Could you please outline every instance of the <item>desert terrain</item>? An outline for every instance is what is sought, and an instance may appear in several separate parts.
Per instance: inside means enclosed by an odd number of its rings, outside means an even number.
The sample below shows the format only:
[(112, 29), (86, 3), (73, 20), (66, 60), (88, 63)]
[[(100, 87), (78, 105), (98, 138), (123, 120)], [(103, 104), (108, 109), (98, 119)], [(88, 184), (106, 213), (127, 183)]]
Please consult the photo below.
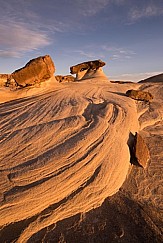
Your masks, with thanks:
[[(0, 87), (0, 220), (0, 242), (66, 242), (70, 243), (91, 242), (162, 242), (162, 187), (163, 177), (161, 172), (163, 164), (163, 79), (149, 79), (139, 83), (123, 83), (110, 82), (100, 68), (83, 79), (72, 82), (58, 83), (54, 76), (37, 86), (14, 90), (4, 87)], [(136, 132), (142, 135), (149, 149), (150, 158), (146, 169), (132, 164), (129, 147)], [(131, 89), (151, 92), (153, 98), (151, 102), (137, 101), (126, 96), (126, 91)]]

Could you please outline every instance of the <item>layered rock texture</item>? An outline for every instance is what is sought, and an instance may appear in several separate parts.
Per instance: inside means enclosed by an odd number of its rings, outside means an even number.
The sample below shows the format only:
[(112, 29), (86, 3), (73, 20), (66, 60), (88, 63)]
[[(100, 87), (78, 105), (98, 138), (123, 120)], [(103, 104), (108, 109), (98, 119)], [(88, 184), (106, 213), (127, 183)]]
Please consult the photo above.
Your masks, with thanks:
[(22, 87), (29, 86), (34, 85), (34, 84), (42, 82), (47, 80), (53, 76), (55, 71), (55, 67), (53, 62), (50, 56), (48, 55), (44, 56), (42, 56), (31, 60), (22, 68), (13, 72), (11, 76), (16, 82), (19, 86), (24, 86)]
[[(123, 243), (146, 243), (163, 242), (162, 235), (162, 192), (163, 174), (161, 170), (163, 166), (163, 87), (162, 82), (131, 83), (121, 84), (111, 83), (103, 76), (98, 74), (100, 67), (95, 72), (95, 76), (77, 82), (58, 84), (50, 80), (48, 89), (32, 89), (24, 89), (8, 93), (4, 91), (0, 93), (0, 174), (0, 236), (1, 242), (31, 243), (36, 242), (98, 243), (118, 242)], [(130, 147), (133, 142), (131, 135), (134, 135), (138, 132), (149, 149), (150, 159), (146, 168), (130, 165)], [(149, 92), (154, 96), (152, 102), (136, 101), (126, 96), (126, 91), (131, 89)], [(19, 93), (24, 94), (20, 99)], [(140, 147), (143, 142), (139, 140)]]

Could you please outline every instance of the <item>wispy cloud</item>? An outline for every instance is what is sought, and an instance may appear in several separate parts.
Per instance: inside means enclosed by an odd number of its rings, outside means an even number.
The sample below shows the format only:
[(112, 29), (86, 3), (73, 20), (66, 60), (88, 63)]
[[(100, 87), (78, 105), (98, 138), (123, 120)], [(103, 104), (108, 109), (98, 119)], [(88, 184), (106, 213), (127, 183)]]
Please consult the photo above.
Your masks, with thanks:
[(75, 4), (78, 8), (81, 14), (85, 16), (92, 16), (99, 12), (100, 11), (108, 5), (111, 1), (112, 0), (86, 0), (80, 1), (82, 0), (76, 0), (75, 3)]
[(35, 29), (33, 29), (29, 26), (24, 23), (18, 22), (12, 22), (8, 21), (5, 23), (1, 23), (0, 26), (0, 34), (1, 32), (0, 39), (0, 56), (3, 57), (20, 57), (23, 53), (38, 49), (50, 44), (51, 42), (50, 38), (47, 35), (47, 34)]
[(20, 57), (27, 52), (28, 52), (40, 49), (48, 45), (52, 44), (51, 34), (58, 32), (62, 32), (66, 26), (61, 22), (47, 18), (45, 19), (43, 18), (31, 9), (31, 1), (19, 0), (8, 0), (3, 2), (2, 1), (0, 12), (0, 57)]
[(81, 14), (88, 17), (90, 16), (94, 16), (95, 15), (105, 8), (109, 5), (113, 4), (118, 6), (126, 3), (127, 0), (81, 0), (75, 0), (77, 1), (73, 1), (73, 5), (79, 10), (80, 14)]
[(113, 0), (112, 2), (118, 5), (122, 5), (127, 3), (127, 0)]
[(95, 45), (91, 44), (93, 45), (88, 45), (83, 48), (84, 49), (76, 50), (72, 50), (72, 52), (77, 53), (81, 56), (84, 56), (90, 58), (94, 58), (98, 59), (101, 58), (105, 58), (105, 54), (99, 45)]
[(113, 61), (118, 60), (122, 61), (125, 59), (129, 59), (133, 57), (133, 56), (137, 54), (132, 50), (125, 48), (112, 47), (108, 45), (102, 44), (104, 45), (92, 44), (90, 45), (86, 45), (84, 46), (80, 49), (67, 50), (67, 53), (72, 53), (69, 55), (73, 56), (75, 55), (81, 58), (94, 59), (101, 59), (103, 60), (108, 59)]
[(96, 58), (96, 57), (95, 53), (83, 51), (84, 50), (73, 50), (72, 52), (77, 54), (81, 56), (83, 56), (89, 58)]
[(80, 14), (81, 14), (87, 17), (96, 15), (98, 13), (104, 9), (105, 8), (109, 6), (114, 5), (120, 6), (121, 5), (126, 4), (127, 0), (81, 0), (75, 0), (77, 1), (73, 1), (73, 3), (79, 10)]
[(103, 50), (109, 54), (110, 54), (110, 59), (113, 60), (120, 60), (129, 59), (133, 57), (136, 53), (132, 50), (125, 48), (123, 48), (111, 47), (107, 45), (103, 45), (102, 48)]
[(140, 19), (149, 17), (163, 15), (163, 7), (160, 6), (155, 4), (150, 4), (141, 8), (136, 7), (131, 9), (129, 13), (129, 16), (132, 21), (136, 21)]

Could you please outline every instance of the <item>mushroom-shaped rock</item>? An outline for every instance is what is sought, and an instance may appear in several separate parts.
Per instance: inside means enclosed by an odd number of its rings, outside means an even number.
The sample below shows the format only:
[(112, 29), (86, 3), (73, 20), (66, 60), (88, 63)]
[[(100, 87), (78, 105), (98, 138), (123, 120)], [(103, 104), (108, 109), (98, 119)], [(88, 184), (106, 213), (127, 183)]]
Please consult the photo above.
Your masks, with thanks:
[(39, 83), (43, 81), (45, 81), (52, 77), (55, 71), (55, 67), (53, 62), (50, 56), (48, 55), (44, 55), (46, 56), (41, 56), (37, 58), (31, 60), (22, 68), (13, 72), (12, 75), (12, 77), (16, 82), (19, 86), (23, 86), (23, 87), (31, 85), (34, 85), (35, 83)]
[(147, 146), (142, 136), (138, 133), (137, 132), (134, 138), (133, 151), (132, 151), (137, 163), (142, 167), (145, 168), (147, 167), (148, 162), (150, 158), (150, 154)]
[(142, 91), (140, 90), (128, 90), (126, 93), (127, 96), (133, 99), (142, 101), (146, 101), (148, 102), (153, 99), (153, 97), (151, 93)]
[(70, 69), (70, 73), (72, 74), (76, 74), (76, 79), (79, 80), (83, 78), (86, 74), (87, 72), (87, 75), (89, 71), (92, 72), (92, 71), (94, 72), (105, 65), (105, 62), (104, 62), (100, 60), (93, 60), (95, 61), (90, 61), (81, 63), (74, 66), (71, 66)]
[(108, 78), (103, 71), (103, 69), (101, 67), (96, 70), (92, 70), (92, 69), (87, 70), (87, 72), (83, 75), (85, 76), (82, 76), (83, 81), (85, 79), (96, 78), (100, 78), (107, 79), (108, 82)]

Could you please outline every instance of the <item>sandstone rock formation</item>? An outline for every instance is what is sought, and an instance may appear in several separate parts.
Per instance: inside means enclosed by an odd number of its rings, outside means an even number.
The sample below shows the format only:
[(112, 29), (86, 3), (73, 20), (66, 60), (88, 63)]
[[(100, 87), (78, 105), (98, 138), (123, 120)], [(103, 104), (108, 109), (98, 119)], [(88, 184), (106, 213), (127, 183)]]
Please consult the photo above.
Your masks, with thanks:
[(57, 75), (55, 76), (56, 80), (60, 83), (65, 82), (74, 82), (75, 78), (71, 75), (61, 76), (63, 75)]
[(90, 61), (81, 63), (74, 66), (71, 66), (70, 69), (71, 74), (77, 74), (79, 72), (90, 69), (94, 70), (95, 68), (96, 70), (100, 67), (103, 67), (105, 64), (106, 63), (100, 60), (93, 60), (95, 61)]
[(90, 79), (90, 76), (96, 72), (98, 70), (105, 65), (105, 62), (104, 62), (99, 59), (99, 60), (90, 61), (81, 63), (74, 66), (71, 66), (70, 69), (70, 73), (72, 74), (76, 74), (76, 80), (80, 80), (87, 74), (89, 75), (87, 75)]
[(6, 84), (10, 76), (10, 74), (0, 74), (0, 86), (6, 86)]
[(18, 88), (18, 84), (17, 83), (12, 77), (11, 75), (7, 80), (7, 83), (6, 81), (5, 86), (10, 88), (10, 90), (14, 90)]
[[(76, 242), (82, 243), (89, 242), (97, 243), (102, 242), (122, 243), (129, 242), (135, 243), (142, 242), (154, 243), (163, 242), (162, 229), (162, 192), (163, 174), (160, 170), (163, 166), (163, 100), (162, 83), (130, 84), (122, 85), (105, 82), (98, 78), (87, 82), (69, 83), (65, 89), (65, 85), (54, 84), (54, 90), (36, 94), (36, 89), (32, 90), (32, 96), (13, 99), (8, 102), (2, 102), (2, 97), (7, 95), (6, 89), (0, 95), (0, 112), (1, 116), (0, 127), (1, 132), (0, 161), (1, 168), (0, 173), (0, 236), (1, 242)], [(145, 170), (138, 166), (133, 166), (130, 173), (130, 154), (127, 146), (130, 133), (134, 134), (139, 130), (150, 151), (150, 158), (149, 165)], [(123, 95), (132, 88), (147, 91), (154, 95), (155, 100), (148, 105), (144, 102), (136, 102)]]
[(151, 93), (138, 90), (128, 90), (126, 93), (127, 96), (133, 99), (142, 101), (146, 101), (148, 102), (153, 99), (153, 97)]
[(8, 87), (11, 89), (9, 90), (13, 90), (17, 89), (17, 85), (16, 81), (12, 78), (11, 74), (0, 74), (0, 87)]
[(141, 167), (146, 168), (149, 160), (150, 158), (150, 156), (148, 148), (144, 140), (140, 134), (138, 133), (136, 133), (133, 146), (133, 153), (135, 157), (136, 161)]
[(22, 68), (13, 72), (12, 75), (12, 77), (16, 82), (19, 86), (24, 86), (22, 87), (33, 85), (37, 83), (39, 83), (48, 79), (52, 77), (55, 71), (55, 67), (53, 62), (50, 56), (49, 55), (45, 55), (31, 60)]

